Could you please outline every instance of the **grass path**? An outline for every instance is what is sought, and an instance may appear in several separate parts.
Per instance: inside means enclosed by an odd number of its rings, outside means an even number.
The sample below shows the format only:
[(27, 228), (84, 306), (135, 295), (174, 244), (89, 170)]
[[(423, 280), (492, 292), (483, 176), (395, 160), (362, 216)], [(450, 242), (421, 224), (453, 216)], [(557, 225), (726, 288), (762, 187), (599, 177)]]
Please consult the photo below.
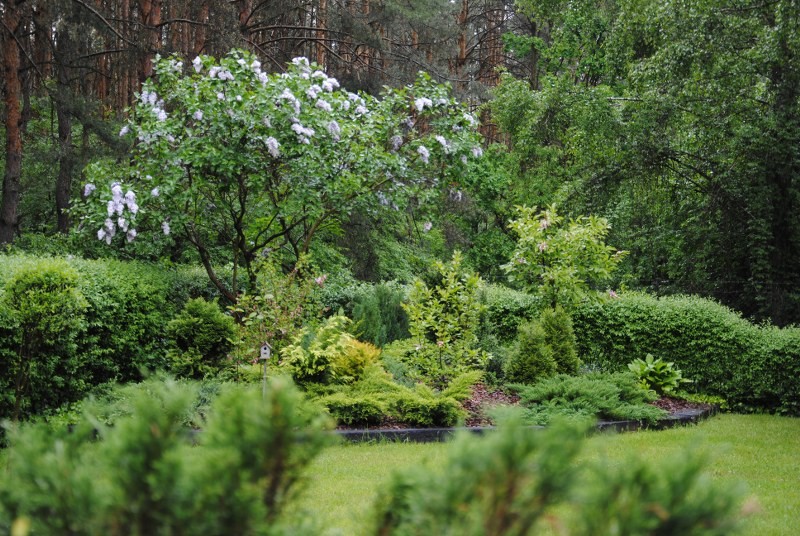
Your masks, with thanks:
[[(596, 460), (609, 464), (620, 464), (632, 456), (640, 456), (657, 463), (659, 459), (679, 455), (687, 449), (697, 449), (709, 455), (708, 471), (712, 478), (726, 485), (744, 484), (747, 494), (757, 499), (760, 511), (747, 520), (743, 534), (750, 536), (778, 536), (796, 534), (800, 526), (800, 419), (785, 418), (765, 415), (721, 415), (695, 426), (657, 432), (644, 432), (595, 436), (588, 440), (581, 456), (581, 461)], [(334, 447), (323, 453), (310, 468), (310, 484), (301, 501), (301, 507), (307, 510), (327, 528), (326, 535), (356, 535), (360, 533), (380, 486), (387, 481), (392, 471), (424, 463), (435, 469), (446, 456), (446, 444), (360, 444)]]

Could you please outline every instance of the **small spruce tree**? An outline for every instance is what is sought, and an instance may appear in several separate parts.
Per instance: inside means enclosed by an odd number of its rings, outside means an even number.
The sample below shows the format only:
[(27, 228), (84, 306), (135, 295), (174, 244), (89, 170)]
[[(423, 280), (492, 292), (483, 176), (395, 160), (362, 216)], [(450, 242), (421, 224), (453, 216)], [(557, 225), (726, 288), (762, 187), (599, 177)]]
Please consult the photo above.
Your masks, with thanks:
[(541, 321), (534, 320), (519, 325), (517, 341), (506, 364), (505, 371), (506, 378), (509, 382), (527, 384), (532, 384), (541, 378), (555, 375), (558, 368), (552, 347), (548, 342), (548, 335)]
[(552, 352), (558, 373), (573, 374), (577, 373), (580, 363), (577, 353), (577, 344), (570, 315), (560, 306), (556, 306), (555, 309), (547, 309), (540, 315), (540, 321), (544, 330), (547, 344), (552, 348)]

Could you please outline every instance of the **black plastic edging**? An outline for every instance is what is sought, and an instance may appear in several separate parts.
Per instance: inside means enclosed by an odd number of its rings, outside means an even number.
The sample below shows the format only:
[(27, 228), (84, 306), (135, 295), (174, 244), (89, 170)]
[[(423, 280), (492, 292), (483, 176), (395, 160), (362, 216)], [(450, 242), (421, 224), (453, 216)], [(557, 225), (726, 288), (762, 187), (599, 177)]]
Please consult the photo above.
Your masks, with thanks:
[[(481, 427), (420, 428), (402, 429), (367, 429), (337, 430), (336, 434), (350, 442), (415, 442), (419, 443), (440, 442), (449, 440), (457, 433), (465, 431), (478, 436), (496, 430), (494, 426)], [(653, 424), (641, 421), (632, 420), (624, 421), (599, 421), (596, 425), (597, 432), (604, 432), (611, 431), (620, 432), (642, 430), (658, 430), (696, 423), (717, 413), (717, 407), (712, 406), (708, 409), (687, 409), (664, 418)], [(530, 428), (543, 428), (538, 425)]]

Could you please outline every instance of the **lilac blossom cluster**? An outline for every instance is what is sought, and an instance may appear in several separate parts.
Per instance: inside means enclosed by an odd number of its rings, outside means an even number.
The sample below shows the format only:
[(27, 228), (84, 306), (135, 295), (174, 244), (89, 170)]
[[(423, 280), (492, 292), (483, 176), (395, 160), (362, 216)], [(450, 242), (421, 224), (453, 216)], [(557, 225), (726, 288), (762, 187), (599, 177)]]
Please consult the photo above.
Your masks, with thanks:
[[(121, 183), (115, 182), (111, 184), (111, 199), (107, 201), (106, 206), (107, 217), (102, 226), (97, 232), (97, 240), (103, 240), (110, 245), (118, 230), (125, 234), (128, 242), (132, 242), (137, 237), (137, 230), (132, 226), (139, 211), (136, 195), (133, 191), (129, 190), (123, 194), (123, 189)], [(92, 182), (84, 185), (84, 197), (88, 198), (97, 188)], [(162, 229), (165, 235), (170, 235), (170, 225), (165, 220), (162, 224)], [(160, 195), (158, 187), (151, 189), (151, 196), (156, 198)], [(129, 215), (126, 218), (126, 208)], [(153, 178), (148, 175), (149, 180)]]
[[(139, 210), (135, 194), (132, 190), (128, 190), (123, 196), (123, 190), (121, 184), (114, 182), (111, 187), (112, 199), (107, 202), (107, 216), (102, 227), (97, 232), (97, 238), (110, 244), (117, 231), (117, 227), (125, 234), (129, 242), (136, 238), (137, 232), (135, 228), (131, 227), (130, 222), (125, 216), (125, 208), (131, 215), (131, 221), (135, 216)], [(89, 183), (84, 186), (84, 196), (87, 197), (96, 190), (96, 185)]]

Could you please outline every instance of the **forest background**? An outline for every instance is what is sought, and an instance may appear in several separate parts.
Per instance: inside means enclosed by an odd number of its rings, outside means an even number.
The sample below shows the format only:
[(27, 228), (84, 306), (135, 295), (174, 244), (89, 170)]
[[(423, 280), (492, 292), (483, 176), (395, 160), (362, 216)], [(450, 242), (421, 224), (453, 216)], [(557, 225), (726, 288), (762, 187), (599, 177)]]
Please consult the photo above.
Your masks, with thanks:
[(97, 158), (127, 159), (131, 153), (130, 141), (118, 135), (143, 82), (152, 75), (156, 56), (181, 55), (187, 66), (198, 53), (221, 57), (233, 49), (247, 49), (259, 58), (265, 71), (280, 72), (297, 55), (319, 63), (349, 91), (378, 94), (383, 86), (400, 87), (412, 83), (420, 70), (451, 86), (455, 95), (481, 117), (486, 156), (437, 190), (433, 202), (412, 202), (398, 211), (355, 210), (319, 233), (311, 255), (325, 273), (350, 272), (356, 279), (409, 281), (458, 248), (465, 252), (465, 261), (487, 280), (507, 282), (501, 266), (508, 262), (516, 239), (509, 225), (517, 205), (556, 206), (566, 216), (590, 214), (606, 217), (612, 225), (607, 243), (628, 251), (612, 288), (644, 289), (657, 294), (691, 293), (714, 298), (754, 319), (787, 326), (800, 320), (800, 230), (797, 177), (800, 172), (800, 2), (788, 0), (383, 0), (238, 1), (196, 0), (5, 0), (0, 4), (2, 61), (3, 186), (0, 201), (0, 243), (31, 251), (197, 263), (188, 244), (175, 240), (107, 247), (74, 238), (81, 222), (71, 220), (69, 208), (84, 195), (84, 168)]

